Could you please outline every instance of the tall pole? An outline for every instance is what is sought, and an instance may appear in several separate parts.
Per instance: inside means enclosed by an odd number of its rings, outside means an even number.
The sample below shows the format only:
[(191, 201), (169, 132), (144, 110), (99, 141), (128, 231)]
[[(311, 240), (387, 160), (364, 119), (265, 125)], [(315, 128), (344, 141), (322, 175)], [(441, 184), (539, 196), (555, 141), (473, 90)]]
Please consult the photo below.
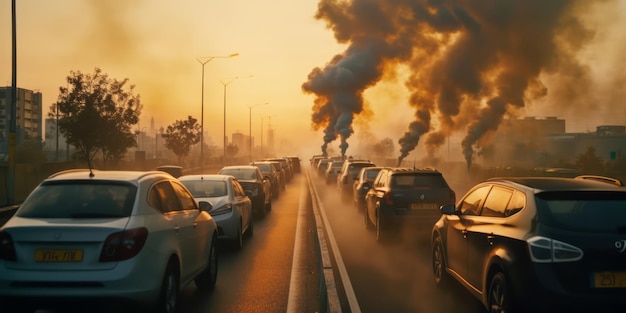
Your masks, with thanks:
[(251, 123), (252, 117), (251, 119), (252, 112), (252, 108), (259, 105), (264, 105), (268, 104), (267, 101), (266, 103), (262, 103), (248, 106), (249, 108), (249, 155), (250, 163), (252, 160), (252, 127)]
[(13, 205), (15, 201), (14, 189), (15, 191), (15, 166), (16, 162), (15, 158), (16, 140), (15, 138), (16, 134), (16, 120), (17, 98), (17, 84), (16, 73), (17, 69), (16, 36), (16, 0), (12, 0), (12, 9), (11, 13), (12, 19), (12, 79), (10, 111), (8, 153), (9, 151), (8, 159), (9, 163), (8, 169), (7, 192), (7, 203)]
[(238, 79), (243, 78), (249, 78), (254, 76), (252, 75), (244, 77), (234, 77), (227, 81), (224, 81), (220, 80), (220, 84), (221, 82), (223, 86), (223, 164), (226, 165), (226, 147), (227, 143), (226, 126), (226, 87), (231, 83)]
[(200, 58), (197, 58), (197, 60), (202, 66), (202, 76), (201, 99), (201, 119), (200, 123), (201, 128), (200, 141), (200, 169), (204, 171), (204, 126), (204, 88), (205, 84), (204, 82), (205, 76), (204, 74), (205, 64), (216, 58), (228, 58), (233, 57), (238, 55), (238, 53), (236, 53), (226, 56), (216, 56)]

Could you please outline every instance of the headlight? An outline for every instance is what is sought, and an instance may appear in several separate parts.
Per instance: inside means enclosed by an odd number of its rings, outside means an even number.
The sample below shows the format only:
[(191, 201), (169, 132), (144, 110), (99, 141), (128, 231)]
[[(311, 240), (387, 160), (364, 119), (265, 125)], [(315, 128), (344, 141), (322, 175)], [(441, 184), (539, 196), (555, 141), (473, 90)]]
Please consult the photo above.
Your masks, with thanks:
[(230, 203), (228, 203), (224, 205), (214, 209), (209, 212), (210, 215), (213, 216), (224, 214), (231, 212), (232, 212), (232, 204)]

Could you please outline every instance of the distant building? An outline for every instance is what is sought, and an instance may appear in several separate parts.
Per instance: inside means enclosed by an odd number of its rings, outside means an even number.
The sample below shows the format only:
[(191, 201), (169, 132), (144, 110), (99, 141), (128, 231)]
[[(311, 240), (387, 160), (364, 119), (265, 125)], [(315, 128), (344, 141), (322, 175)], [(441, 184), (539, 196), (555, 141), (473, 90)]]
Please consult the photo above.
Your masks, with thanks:
[(488, 142), (484, 144), (481, 155), (486, 164), (490, 166), (515, 166), (538, 167), (549, 167), (559, 162), (566, 162), (573, 163), (579, 155), (585, 153), (589, 147), (593, 147), (599, 157), (606, 161), (617, 160), (626, 156), (626, 126), (612, 125), (602, 125), (597, 127), (596, 132), (584, 133), (565, 133), (565, 120), (554, 117), (539, 118), (533, 117), (527, 117), (522, 119), (510, 119), (504, 120)]
[[(28, 140), (34, 140), (42, 143), (42, 94), (36, 91), (19, 88), (17, 89), (16, 118), (16, 145), (20, 145)], [(11, 106), (11, 87), (0, 87), (0, 153), (8, 153), (8, 139), (10, 128)]]

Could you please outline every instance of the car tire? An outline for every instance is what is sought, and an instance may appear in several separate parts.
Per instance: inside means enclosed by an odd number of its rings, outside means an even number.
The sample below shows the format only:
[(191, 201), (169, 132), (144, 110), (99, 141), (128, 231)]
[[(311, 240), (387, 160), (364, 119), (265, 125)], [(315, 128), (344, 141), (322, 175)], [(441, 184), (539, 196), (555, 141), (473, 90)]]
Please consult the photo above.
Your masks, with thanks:
[(209, 257), (207, 261), (208, 262), (207, 266), (204, 271), (197, 276), (194, 281), (198, 289), (204, 291), (212, 290), (215, 286), (217, 278), (218, 268), (217, 243), (217, 234), (214, 234), (209, 253)]
[(364, 224), (367, 231), (372, 230), (373, 226), (370, 221), (367, 209), (364, 212)]
[(248, 228), (245, 235), (246, 235), (247, 239), (248, 238), (252, 237), (254, 234), (254, 219), (251, 218), (249, 224)]
[(161, 313), (175, 313), (178, 311), (179, 293), (179, 280), (178, 267), (175, 262), (171, 261), (170, 260), (164, 274), (162, 283), (160, 293), (155, 306), (154, 312)]
[(381, 223), (380, 215), (377, 211), (376, 218), (376, 238), (377, 242), (382, 243), (383, 243), (387, 240), (387, 236), (386, 232), (387, 231), (382, 228)]
[(233, 251), (240, 251), (243, 246), (242, 224), (242, 223), (240, 220), (239, 225), (237, 231), (236, 238), (232, 240), (231, 246)]
[(495, 272), (490, 281), (489, 286), (487, 297), (487, 307), (490, 313), (493, 312), (511, 312), (514, 307), (512, 300), (512, 293), (509, 286), (505, 276), (502, 272)]
[(432, 260), (432, 266), (434, 277), (435, 283), (439, 286), (443, 287), (447, 285), (449, 279), (448, 275), (446, 271), (446, 266), (443, 246), (442, 242), (441, 237), (437, 236), (433, 241)]

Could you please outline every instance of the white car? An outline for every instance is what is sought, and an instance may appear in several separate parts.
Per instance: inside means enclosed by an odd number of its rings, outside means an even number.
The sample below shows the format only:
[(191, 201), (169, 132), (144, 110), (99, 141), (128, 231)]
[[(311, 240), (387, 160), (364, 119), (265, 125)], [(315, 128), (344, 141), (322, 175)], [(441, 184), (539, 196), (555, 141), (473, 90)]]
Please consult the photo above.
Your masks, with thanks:
[(72, 299), (85, 300), (100, 299), (130, 301), (153, 312), (172, 313), (177, 310), (180, 290), (193, 281), (200, 290), (208, 290), (214, 287), (217, 277), (217, 225), (208, 212), (211, 208), (209, 203), (202, 203), (202, 210), (189, 191), (176, 178), (164, 172), (67, 170), (53, 175), (41, 182), (24, 201), (15, 214), (0, 230), (0, 299), (3, 313), (10, 308), (21, 311), (39, 305), (45, 305), (37, 300), (55, 301)]
[(246, 192), (236, 178), (230, 175), (212, 174), (203, 175), (198, 173), (197, 175), (185, 175), (178, 178), (191, 192), (193, 196), (198, 202), (205, 201), (212, 204), (212, 208), (209, 212), (217, 223), (219, 239), (228, 241), (234, 250), (242, 249), (244, 236), (253, 236), (253, 221), (252, 202), (250, 196), (250, 191)]

